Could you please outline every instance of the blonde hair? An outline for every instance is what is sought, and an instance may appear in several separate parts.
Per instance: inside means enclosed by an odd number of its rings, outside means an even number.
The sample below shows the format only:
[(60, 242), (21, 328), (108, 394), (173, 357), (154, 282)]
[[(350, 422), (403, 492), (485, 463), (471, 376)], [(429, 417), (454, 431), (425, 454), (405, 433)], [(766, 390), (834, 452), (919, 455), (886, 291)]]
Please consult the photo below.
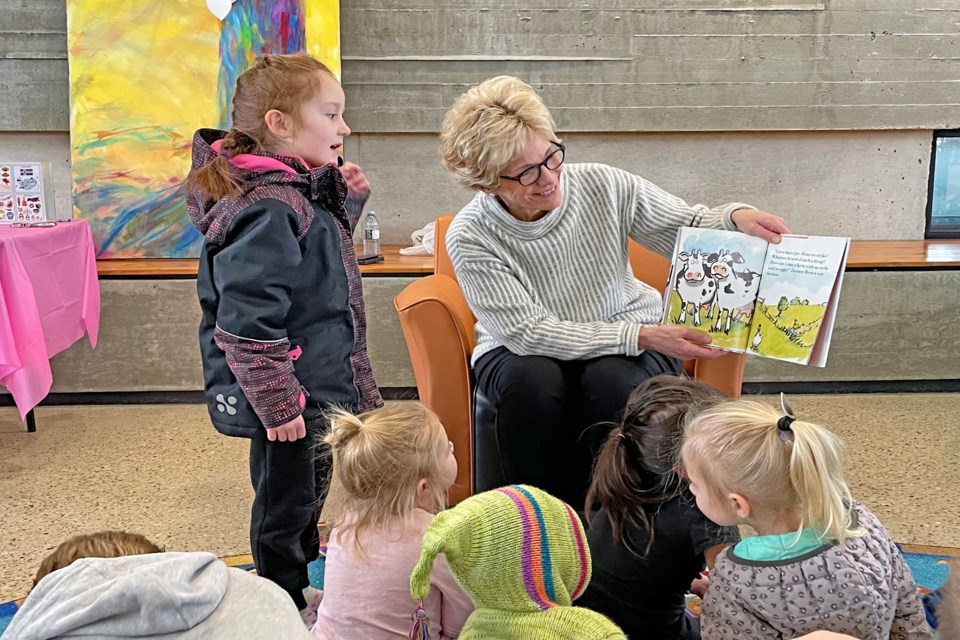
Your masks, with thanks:
[(223, 139), (219, 154), (204, 166), (191, 173), (187, 180), (188, 191), (198, 190), (215, 200), (225, 196), (236, 196), (240, 191), (240, 181), (230, 169), (228, 158), (238, 154), (269, 151), (272, 144), (272, 136), (264, 118), (269, 111), (276, 110), (291, 116), (296, 127), (302, 124), (301, 112), (303, 105), (317, 94), (325, 81), (338, 82), (332, 72), (321, 62), (306, 54), (286, 54), (282, 55), (265, 55), (257, 59), (249, 70), (240, 75), (232, 103), (232, 126)]
[(683, 465), (704, 479), (705, 489), (720, 497), (734, 492), (745, 496), (760, 514), (778, 514), (797, 509), (801, 518), (800, 528), (813, 527), (822, 538), (843, 542), (864, 532), (852, 526), (851, 495), (843, 476), (843, 441), (824, 427), (798, 419), (792, 422), (789, 431), (781, 431), (777, 424), (783, 413), (773, 407), (756, 401), (739, 400), (727, 402), (704, 411), (692, 419), (686, 428), (681, 455)]
[(164, 550), (141, 535), (122, 531), (103, 531), (95, 533), (73, 536), (63, 542), (43, 560), (33, 582), (33, 588), (48, 574), (68, 566), (77, 560), (88, 557), (109, 558), (146, 554), (159, 553)]
[(323, 441), (330, 446), (334, 461), (334, 471), (345, 488), (344, 515), (336, 525), (338, 542), (343, 543), (344, 537), (350, 533), (357, 553), (364, 557), (360, 536), (366, 531), (379, 528), (398, 518), (404, 524), (417, 506), (416, 490), (420, 480), (427, 479), (426, 503), (435, 514), (447, 506), (446, 487), (441, 477), (444, 462), (448, 453), (447, 435), (437, 415), (417, 401), (390, 404), (357, 416), (343, 410), (334, 410), (329, 414), (330, 428)]
[(528, 134), (534, 133), (549, 141), (556, 141), (555, 124), (549, 111), (538, 94), (527, 84), (512, 76), (497, 76), (474, 86), (459, 97), (444, 118), (440, 134), (440, 155), (444, 166), (455, 175), (463, 186), (472, 189), (497, 187), (502, 171), (526, 146)]

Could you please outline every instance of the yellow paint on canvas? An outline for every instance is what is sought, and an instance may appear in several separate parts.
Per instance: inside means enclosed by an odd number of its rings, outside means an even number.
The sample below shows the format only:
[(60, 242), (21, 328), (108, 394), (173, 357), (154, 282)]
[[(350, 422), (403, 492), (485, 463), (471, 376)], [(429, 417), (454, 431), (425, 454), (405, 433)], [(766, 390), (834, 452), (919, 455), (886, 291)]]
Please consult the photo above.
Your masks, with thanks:
[(319, 0), (306, 2), (306, 10), (307, 52), (320, 60), (334, 72), (337, 78), (341, 78), (340, 23), (339, 6), (339, 0)]
[[(153, 182), (182, 178), (188, 167), (174, 166), (172, 154), (182, 155), (192, 130), (207, 125), (216, 105), (215, 89), (218, 65), (219, 21), (206, 8), (204, 2), (125, 2), (123, 22), (111, 19), (117, 15), (117, 0), (75, 0), (70, 3), (69, 45), (71, 57), (71, 131), (74, 163), (83, 169), (87, 160), (96, 160), (94, 169), (109, 176), (136, 167), (137, 180)], [(169, 53), (178, 51), (189, 52), (191, 68), (178, 67)], [(151, 48), (163, 48), (162, 55), (151, 56)], [(110, 144), (113, 136), (122, 136), (124, 141)]]
[[(196, 129), (217, 126), (219, 118), (217, 89), (221, 63), (219, 51), (222, 24), (207, 8), (204, 0), (163, 0), (155, 3), (138, 0), (67, 0), (75, 215), (91, 220), (100, 255), (122, 257), (184, 257), (197, 255), (200, 240), (191, 229), (178, 188), (189, 169), (192, 134)], [(306, 0), (303, 23), (307, 52), (322, 60), (340, 77), (339, 0)]]

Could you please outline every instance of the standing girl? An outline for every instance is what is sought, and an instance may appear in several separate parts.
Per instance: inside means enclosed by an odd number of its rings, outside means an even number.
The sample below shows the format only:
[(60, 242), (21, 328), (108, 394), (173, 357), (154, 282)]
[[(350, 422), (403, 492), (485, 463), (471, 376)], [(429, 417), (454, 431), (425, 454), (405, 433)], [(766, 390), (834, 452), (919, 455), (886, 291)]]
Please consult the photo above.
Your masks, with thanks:
[(641, 383), (630, 395), (620, 425), (612, 431), (600, 451), (586, 503), (590, 526), (587, 535), (593, 558), (593, 578), (577, 604), (609, 616), (629, 637), (656, 640), (692, 640), (699, 637), (696, 620), (685, 614), (685, 595), (706, 565), (712, 566), (715, 557), (723, 547), (740, 539), (736, 528), (714, 525), (698, 510), (678, 470), (684, 422), (701, 410), (723, 401), (727, 397), (706, 384), (674, 376), (660, 375)]
[[(331, 530), (324, 576), (324, 593), (312, 635), (323, 640), (389, 640), (407, 638), (411, 627), (411, 612), (415, 604), (410, 595), (410, 575), (420, 556), (423, 535), (436, 513), (446, 507), (446, 494), (456, 478), (457, 466), (452, 444), (436, 414), (417, 402), (394, 403), (357, 417), (343, 410), (332, 413), (330, 431), (325, 439), (336, 462), (337, 474), (345, 489), (344, 512)], [(433, 565), (428, 593), (422, 605), (430, 621), (430, 639), (457, 637), (473, 606), (452, 576), (445, 560), (440, 557)]]
[(702, 607), (701, 628), (704, 640), (744, 638), (791, 638), (823, 628), (865, 640), (930, 638), (930, 632), (923, 615), (916, 586), (900, 552), (874, 514), (851, 498), (842, 470), (842, 441), (822, 426), (796, 419), (784, 400), (784, 415), (768, 405), (752, 401), (735, 401), (709, 409), (695, 417), (687, 428), (681, 457), (699, 508), (714, 522), (722, 525), (749, 524), (758, 534), (719, 554)]
[(285, 588), (307, 619), (307, 564), (318, 556), (317, 512), (318, 490), (328, 473), (327, 458), (314, 456), (312, 437), (324, 430), (323, 408), (331, 404), (362, 412), (382, 405), (366, 352), (364, 303), (351, 235), (369, 191), (368, 182), (355, 164), (338, 169), (343, 140), (351, 132), (343, 120), (344, 92), (326, 66), (304, 54), (265, 56), (239, 78), (233, 101), (233, 127), (228, 131), (198, 130), (193, 144), (193, 167), (187, 182), (188, 212), (204, 238), (197, 278), (202, 313), (200, 339), (208, 407), (213, 424), (223, 434), (250, 438), (250, 472), (255, 493), (251, 525), (251, 546), (258, 573)]

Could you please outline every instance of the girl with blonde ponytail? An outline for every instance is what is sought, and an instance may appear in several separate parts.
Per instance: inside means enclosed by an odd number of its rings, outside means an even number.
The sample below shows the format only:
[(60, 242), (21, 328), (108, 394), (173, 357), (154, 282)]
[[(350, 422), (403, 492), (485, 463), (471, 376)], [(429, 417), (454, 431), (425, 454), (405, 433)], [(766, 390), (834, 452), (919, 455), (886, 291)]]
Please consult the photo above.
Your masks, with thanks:
[[(410, 575), (420, 556), (421, 540), (434, 515), (446, 507), (446, 495), (458, 472), (452, 444), (436, 414), (418, 402), (394, 403), (358, 416), (339, 409), (328, 413), (330, 428), (324, 439), (333, 457), (335, 473), (345, 489), (342, 511), (331, 530), (324, 575), (324, 593), (311, 634), (323, 640), (354, 639), (385, 640), (406, 638), (411, 626)], [(436, 559), (431, 576), (431, 589), (423, 605), (430, 620), (440, 622), (431, 626), (433, 640), (455, 637), (474, 607), (453, 578), (443, 557)]]
[(719, 554), (702, 607), (701, 628), (703, 640), (743, 638), (792, 638), (821, 629), (849, 634), (862, 640), (930, 638), (930, 632), (922, 612), (915, 582), (896, 545), (873, 513), (852, 498), (843, 475), (843, 441), (822, 426), (797, 418), (783, 398), (781, 411), (757, 401), (732, 401), (704, 411), (688, 423), (681, 453), (683, 466), (700, 511), (719, 525), (750, 525), (759, 535), (745, 539)]

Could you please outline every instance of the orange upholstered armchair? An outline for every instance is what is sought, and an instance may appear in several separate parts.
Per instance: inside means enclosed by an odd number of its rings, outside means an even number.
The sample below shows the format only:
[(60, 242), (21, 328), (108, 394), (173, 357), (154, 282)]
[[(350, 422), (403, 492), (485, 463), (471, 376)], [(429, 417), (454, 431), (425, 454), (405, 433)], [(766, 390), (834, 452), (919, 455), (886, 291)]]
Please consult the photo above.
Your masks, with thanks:
[[(438, 414), (454, 446), (459, 469), (457, 480), (451, 492), (451, 502), (456, 503), (473, 493), (473, 444), (472, 377), (470, 367), (470, 357), (475, 345), (474, 327), (475, 319), (456, 280), (452, 265), (445, 249), (445, 236), (453, 215), (437, 218), (435, 241), (435, 274), (418, 279), (402, 291), (394, 300), (410, 356), (421, 402)], [(683, 366), (690, 376), (716, 387), (731, 397), (739, 397), (745, 360), (743, 355), (731, 353), (712, 361), (686, 361)], [(636, 276), (660, 291), (664, 290), (669, 271), (669, 260), (651, 252), (630, 241), (630, 261)]]

